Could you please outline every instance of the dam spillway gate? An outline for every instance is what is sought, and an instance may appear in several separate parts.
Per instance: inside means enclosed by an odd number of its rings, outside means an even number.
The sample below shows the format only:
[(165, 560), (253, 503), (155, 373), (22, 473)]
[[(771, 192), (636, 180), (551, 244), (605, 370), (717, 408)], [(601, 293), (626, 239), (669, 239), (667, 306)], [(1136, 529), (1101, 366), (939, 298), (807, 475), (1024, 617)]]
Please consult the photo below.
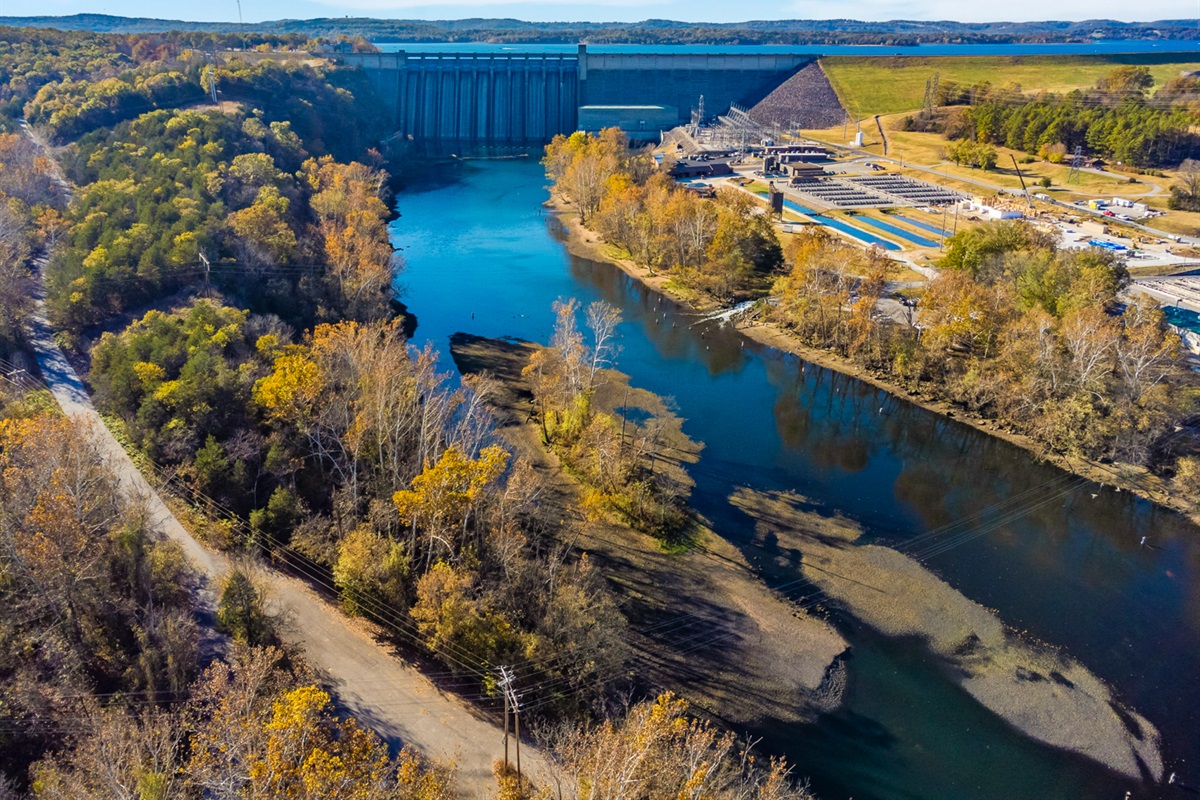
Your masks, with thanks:
[(472, 142), (483, 144), (542, 144), (557, 134), (616, 125), (635, 132), (639, 124), (648, 132), (687, 123), (702, 94), (710, 115), (723, 114), (733, 105), (753, 106), (815, 57), (791, 54), (649, 53), (589, 53), (583, 44), (573, 53), (360, 53), (336, 55), (338, 62), (363, 68), (391, 117), (397, 135), (415, 140)]

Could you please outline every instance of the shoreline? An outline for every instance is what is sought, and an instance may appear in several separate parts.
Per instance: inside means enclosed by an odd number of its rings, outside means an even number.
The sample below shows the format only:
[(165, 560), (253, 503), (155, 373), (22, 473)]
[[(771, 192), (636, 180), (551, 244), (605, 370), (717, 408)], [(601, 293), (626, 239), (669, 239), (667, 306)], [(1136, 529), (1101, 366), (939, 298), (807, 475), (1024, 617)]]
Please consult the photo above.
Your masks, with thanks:
[(800, 567), (804, 576), (855, 619), (890, 638), (917, 637), (944, 669), (948, 679), (1022, 736), (1097, 763), (1134, 781), (1146, 776), (1157, 782), (1164, 772), (1160, 733), (1151, 722), (1113, 693), (1113, 689), (1078, 660), (1015, 629), (996, 612), (968, 598), (911, 556), (890, 548), (862, 541), (863, 527), (792, 492), (761, 492), (737, 485), (728, 500), (754, 522), (756, 537), (801, 553)]
[[(545, 482), (540, 502), (549, 519), (575, 520), (571, 546), (592, 558), (619, 599), (628, 627), (633, 682), (674, 691), (725, 724), (752, 728), (768, 722), (806, 723), (839, 707), (844, 686), (844, 658), (850, 645), (828, 620), (802, 610), (770, 588), (743, 553), (700, 518), (693, 546), (677, 553), (666, 550), (659, 539), (635, 529), (613, 513), (579, 514), (589, 487), (565, 468), (558, 454), (546, 447), (529, 413), (530, 390), (522, 369), (539, 345), (458, 334), (451, 339), (451, 355), (462, 374), (490, 373), (498, 385), (487, 401), (497, 419), (499, 438)], [(629, 383), (627, 374), (606, 369), (607, 381), (596, 397), (598, 406), (610, 414), (617, 403), (661, 413), (667, 411), (657, 395)], [(678, 469), (701, 452), (702, 443), (679, 441), (685, 452), (664, 462), (667, 469)]]
[[(738, 325), (737, 330), (756, 343), (796, 356), (807, 362), (860, 380), (899, 399), (1007, 442), (1024, 450), (1035, 458), (1104, 487), (1111, 487), (1118, 491), (1128, 491), (1159, 507), (1179, 514), (1194, 524), (1200, 525), (1200, 511), (1188, 508), (1165, 489), (1163, 480), (1152, 475), (1144, 468), (1125, 465), (1136, 472), (1137, 480), (1131, 480), (1118, 474), (1121, 467), (1049, 452), (1044, 445), (1025, 434), (1005, 429), (1001, 423), (957, 407), (947, 401), (915, 394), (901, 385), (881, 377), (832, 352), (804, 344), (775, 321), (765, 321), (747, 325)], [(560, 223), (565, 233), (565, 244), (571, 255), (611, 264), (652, 290), (691, 310), (701, 312), (717, 310), (721, 306), (710, 299), (699, 300), (684, 296), (669, 286), (673, 279), (665, 273), (653, 273), (628, 259), (614, 257), (599, 234), (583, 227), (576, 212), (567, 208), (559, 193), (552, 189), (550, 199), (543, 204)], [(1142, 485), (1145, 480), (1158, 484), (1152, 488)]]

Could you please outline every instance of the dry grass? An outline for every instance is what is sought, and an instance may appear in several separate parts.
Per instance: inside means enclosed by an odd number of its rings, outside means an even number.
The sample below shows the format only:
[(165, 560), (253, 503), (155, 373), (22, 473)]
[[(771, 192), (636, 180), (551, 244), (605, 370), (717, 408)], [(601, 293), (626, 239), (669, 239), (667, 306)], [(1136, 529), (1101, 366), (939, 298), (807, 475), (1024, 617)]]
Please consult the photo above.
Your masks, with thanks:
[[(994, 190), (979, 186), (974, 181), (1008, 189), (1020, 189), (1020, 178), (1013, 166), (1013, 156), (1019, 163), (1026, 153), (997, 146), (998, 168), (987, 171), (951, 164), (945, 157), (946, 140), (940, 134), (903, 131), (894, 129), (905, 114), (892, 114), (881, 119), (888, 136), (888, 157), (904, 161), (906, 169), (890, 166), (891, 170), (960, 190), (973, 195), (994, 193)], [(1081, 170), (1069, 184), (1070, 164), (1054, 164), (1040, 161), (1020, 165), (1021, 175), (1032, 192), (1043, 192), (1062, 202), (1071, 203), (1079, 199), (1122, 197), (1145, 203), (1153, 208), (1166, 211), (1171, 187), (1177, 179), (1171, 170), (1163, 176), (1133, 175), (1110, 171), (1099, 174)], [(1200, 213), (1171, 211), (1148, 222), (1149, 226), (1171, 233), (1195, 236), (1200, 230)], [(864, 151), (883, 156), (883, 143), (873, 121), (863, 122)], [(841, 126), (825, 130), (803, 131), (806, 137), (835, 144), (844, 142)], [(942, 175), (933, 175), (907, 165), (935, 167)], [(1051, 188), (1043, 188), (1037, 185), (1042, 177), (1050, 178)]]
[(1190, 236), (1200, 236), (1200, 213), (1180, 211), (1170, 211), (1165, 215), (1154, 219), (1150, 224), (1154, 227), (1169, 233)]
[(1144, 64), (1149, 66), (1157, 87), (1186, 70), (1200, 70), (1200, 64), (1183, 56), (975, 56), (953, 57), (826, 57), (820, 62), (843, 105), (854, 116), (908, 112), (921, 108), (926, 81), (937, 73), (941, 82), (952, 82), (966, 86), (986, 82), (999, 86), (1015, 82), (1026, 92), (1043, 91), (1064, 92), (1093, 86), (1098, 79), (1120, 64)]

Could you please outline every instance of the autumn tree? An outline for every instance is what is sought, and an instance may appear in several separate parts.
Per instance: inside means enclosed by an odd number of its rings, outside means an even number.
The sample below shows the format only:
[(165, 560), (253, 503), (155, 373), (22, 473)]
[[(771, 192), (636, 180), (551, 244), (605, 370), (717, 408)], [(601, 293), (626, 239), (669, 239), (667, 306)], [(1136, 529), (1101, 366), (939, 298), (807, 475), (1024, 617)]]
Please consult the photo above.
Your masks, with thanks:
[(277, 265), (287, 263), (292, 257), (298, 243), (297, 237), (288, 220), (288, 212), (291, 201), (280, 193), (276, 187), (270, 185), (259, 188), (253, 204), (232, 214), (229, 220), (245, 258), (254, 265)]
[(613, 800), (625, 797), (701, 797), (716, 800), (806, 800), (811, 796), (791, 779), (786, 763), (772, 759), (762, 764), (729, 733), (688, 716), (686, 702), (667, 694), (631, 707), (623, 719), (566, 731), (553, 743), (556, 770), (562, 785), (577, 787), (577, 800)]
[[(151, 704), (170, 701), (185, 690), (196, 666), (198, 635), (191, 611), (190, 589), (195, 579), (178, 547), (156, 539), (144, 510), (125, 501), (92, 433), (81, 424), (44, 412), (0, 421), (0, 600), (7, 612), (0, 624), (0, 702), (9, 718), (30, 722), (0, 736), (0, 769), (21, 778), (25, 766), (62, 740), (56, 718), (100, 718), (100, 704), (89, 701), (92, 693), (116, 698), (128, 692)], [(119, 736), (102, 744), (120, 749)]]
[(402, 610), (408, 606), (408, 592), (412, 571), (411, 558), (402, 543), (384, 536), (366, 524), (360, 524), (343, 538), (338, 546), (338, 556), (333, 568), (334, 582), (340, 593), (344, 607), (352, 614), (369, 615), (379, 606)]
[(287, 666), (284, 654), (272, 648), (250, 648), (237, 644), (226, 662), (216, 662), (195, 685), (187, 702), (158, 714), (116, 710), (96, 715), (85, 723), (78, 745), (36, 765), (33, 796), (43, 800), (100, 800), (117, 797), (150, 800), (191, 797), (245, 800), (292, 798), (299, 800), (455, 800), (452, 767), (423, 759), (408, 747), (392, 758), (384, 741), (351, 718), (344, 719), (335, 714), (328, 693), (304, 680), (312, 677), (302, 665)]
[(1117, 100), (1141, 99), (1154, 83), (1154, 79), (1148, 67), (1137, 65), (1122, 65), (1113, 69), (1097, 81), (1095, 88)]
[(465, 567), (457, 568), (445, 562), (437, 562), (418, 580), (415, 601), (410, 611), (425, 645), (449, 667), (471, 671), (478, 675), (481, 668), (489, 668), (519, 660), (523, 650), (521, 634), (504, 615), (493, 610), (475, 572)]
[(305, 178), (314, 191), (310, 203), (317, 216), (317, 225), (329, 265), (329, 272), (346, 315), (359, 320), (385, 317), (392, 283), (398, 267), (385, 224), (389, 210), (382, 196), (387, 175), (361, 163), (339, 164), (328, 157), (307, 160), (304, 165)]
[(509, 457), (507, 452), (498, 446), (486, 447), (476, 459), (469, 458), (452, 446), (447, 448), (437, 462), (427, 467), (412, 480), (412, 488), (396, 492), (393, 499), (400, 516), (414, 533), (410, 538), (410, 550), (415, 550), (417, 531), (424, 537), (424, 559), (427, 566), (436, 558), (455, 557), (465, 542), (472, 516), (489, 486), (503, 471)]

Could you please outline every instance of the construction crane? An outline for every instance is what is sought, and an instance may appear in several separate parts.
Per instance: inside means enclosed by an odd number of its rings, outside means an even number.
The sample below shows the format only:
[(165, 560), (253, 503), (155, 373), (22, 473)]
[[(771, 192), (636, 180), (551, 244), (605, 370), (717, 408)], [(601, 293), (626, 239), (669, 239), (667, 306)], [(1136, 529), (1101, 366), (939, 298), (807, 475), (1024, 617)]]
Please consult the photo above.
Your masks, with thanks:
[(1021, 184), (1022, 189), (1029, 209), (1034, 210), (1034, 204), (1030, 195), (1029, 190), (1026, 184), (1016, 159), (1015, 160), (1015, 155), (1009, 154)]

